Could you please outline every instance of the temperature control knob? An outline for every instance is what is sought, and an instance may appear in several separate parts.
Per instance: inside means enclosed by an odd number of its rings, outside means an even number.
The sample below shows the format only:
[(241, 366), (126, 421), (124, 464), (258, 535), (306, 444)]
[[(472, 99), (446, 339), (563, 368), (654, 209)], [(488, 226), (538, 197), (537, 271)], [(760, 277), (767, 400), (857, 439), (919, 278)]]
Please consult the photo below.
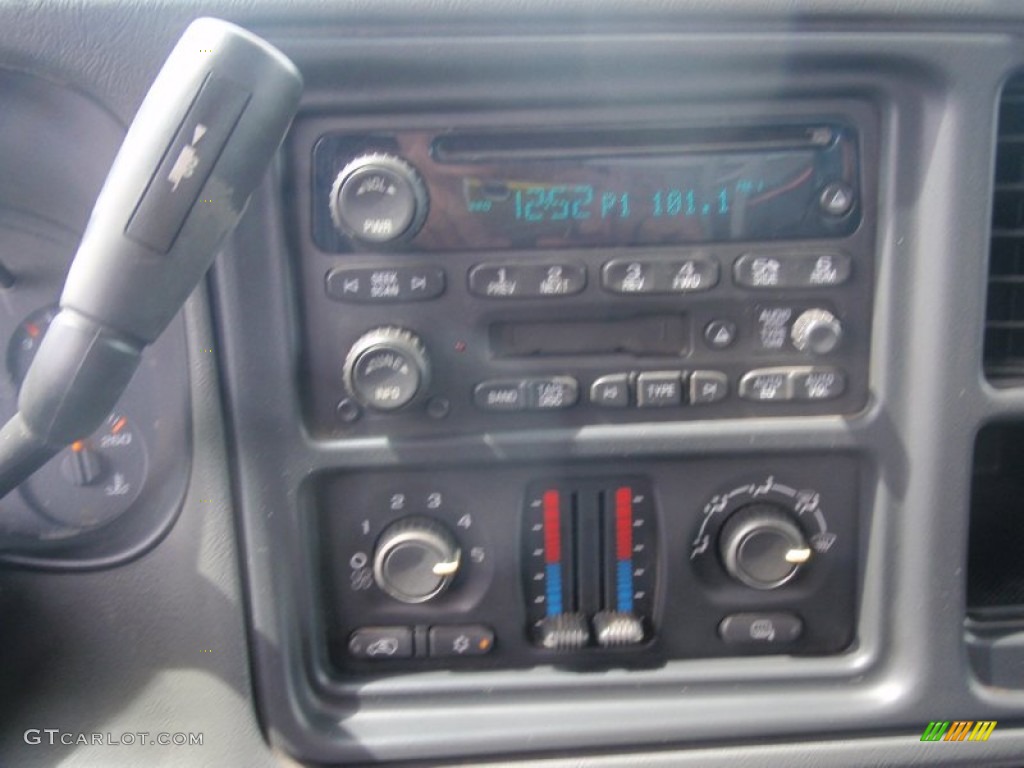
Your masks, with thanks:
[(380, 245), (413, 236), (422, 224), (427, 212), (428, 202), (426, 187), (416, 170), (403, 159), (385, 154), (367, 154), (357, 158), (344, 167), (337, 177), (331, 190), (330, 207), (334, 224), (352, 238), (365, 244)]
[(832, 313), (824, 309), (817, 308), (804, 311), (793, 324), (791, 331), (791, 339), (795, 348), (801, 351), (808, 351), (816, 355), (825, 355), (836, 349), (842, 340), (843, 330), (841, 323)]
[(425, 602), (439, 595), (445, 591), (459, 569), (461, 554), (458, 544), (452, 535), (441, 523), (427, 517), (410, 517), (395, 522), (384, 531), (378, 541), (374, 557), (374, 575), (377, 585), (388, 594), (399, 601), (412, 604)]
[(724, 523), (719, 540), (719, 548), (723, 564), (730, 575), (750, 587), (765, 590), (776, 588), (786, 583), (811, 556), (811, 551), (802, 531), (790, 512), (781, 506), (773, 504), (754, 504), (738, 510)]
[(394, 411), (406, 405), (428, 384), (430, 368), (425, 348), (419, 338), (411, 332), (396, 327), (383, 327), (369, 331), (357, 340), (348, 353), (344, 366), (345, 384), (354, 397), (365, 406), (380, 411)]

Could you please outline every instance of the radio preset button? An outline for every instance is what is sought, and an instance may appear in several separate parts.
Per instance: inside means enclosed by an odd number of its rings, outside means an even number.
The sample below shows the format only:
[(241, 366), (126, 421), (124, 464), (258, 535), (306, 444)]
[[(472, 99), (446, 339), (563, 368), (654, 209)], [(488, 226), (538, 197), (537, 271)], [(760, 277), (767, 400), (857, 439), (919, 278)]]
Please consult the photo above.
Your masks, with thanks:
[(538, 298), (567, 296), (579, 293), (584, 290), (587, 281), (586, 268), (580, 264), (559, 263), (526, 265), (518, 264), (481, 264), (473, 267), (469, 273), (469, 289), (472, 294), (487, 298)]
[(750, 371), (741, 378), (739, 385), (739, 394), (741, 398), (752, 401), (761, 402), (781, 402), (790, 401), (794, 399), (793, 384), (791, 375), (793, 368), (770, 368)]
[(429, 300), (441, 295), (445, 288), (445, 272), (439, 268), (402, 266), (391, 268), (353, 268), (347, 267), (332, 269), (327, 273), (325, 282), (327, 295), (334, 300), (358, 303), (378, 303)]
[(795, 369), (789, 374), (795, 399), (805, 401), (827, 400), (837, 398), (844, 393), (846, 386), (846, 376), (842, 370), (832, 367), (815, 367)]
[(578, 382), (572, 377), (561, 376), (544, 379), (532, 379), (525, 382), (528, 394), (527, 407), (532, 410), (554, 410), (568, 408), (576, 404), (579, 396)]
[(639, 374), (637, 381), (637, 405), (642, 408), (649, 407), (664, 407), (682, 405), (682, 374), (678, 372), (647, 372)]
[(475, 387), (473, 396), (475, 405), (483, 410), (496, 411), (520, 411), (526, 409), (526, 391), (525, 382), (504, 380), (502, 381), (486, 381), (479, 384)]
[(719, 282), (719, 264), (710, 258), (693, 257), (685, 259), (617, 259), (606, 263), (602, 269), (602, 286), (608, 291), (621, 294), (670, 294), (706, 291), (714, 287)]
[(715, 403), (724, 399), (728, 393), (728, 378), (726, 374), (718, 371), (697, 370), (691, 373), (689, 381), (689, 402), (694, 405)]
[(594, 381), (590, 389), (590, 400), (592, 404), (603, 407), (620, 408), (627, 407), (630, 403), (630, 395), (629, 374), (623, 373), (603, 376)]
[(734, 282), (741, 287), (759, 289), (820, 288), (839, 286), (849, 279), (852, 269), (852, 260), (848, 254), (838, 253), (778, 254), (748, 253), (739, 257), (733, 265)]

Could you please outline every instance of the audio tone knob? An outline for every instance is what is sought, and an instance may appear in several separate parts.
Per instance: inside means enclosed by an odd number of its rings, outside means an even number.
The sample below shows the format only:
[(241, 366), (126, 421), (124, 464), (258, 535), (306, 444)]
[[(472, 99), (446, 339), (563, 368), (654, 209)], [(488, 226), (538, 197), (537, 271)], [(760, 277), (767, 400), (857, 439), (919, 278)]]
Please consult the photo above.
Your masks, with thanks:
[(427, 517), (411, 517), (399, 521), (388, 527), (379, 538), (374, 557), (374, 575), (377, 585), (390, 596), (400, 601), (412, 604), (425, 602), (442, 594), (447, 588), (458, 571), (461, 555), (457, 541), (441, 523)]
[(828, 354), (838, 347), (843, 335), (843, 330), (840, 321), (829, 311), (822, 309), (810, 309), (803, 312), (795, 321), (791, 330), (791, 337), (794, 347), (801, 351), (808, 351), (816, 355)]
[(357, 158), (344, 167), (335, 180), (330, 197), (330, 207), (333, 221), (338, 228), (352, 238), (364, 244), (381, 245), (414, 236), (424, 221), (428, 206), (428, 197), (426, 188), (416, 169), (402, 158), (384, 154), (367, 154)]
[(811, 551), (802, 531), (788, 510), (775, 504), (755, 504), (737, 510), (726, 522), (722, 529), (719, 540), (719, 550), (724, 567), (732, 577), (753, 588), (764, 590), (773, 589), (786, 583), (811, 556)]
[(354, 398), (367, 407), (381, 411), (393, 411), (409, 404), (429, 383), (430, 365), (424, 346), (416, 335), (404, 329), (392, 327), (383, 327), (369, 331), (357, 340), (348, 353), (344, 366), (345, 383)]

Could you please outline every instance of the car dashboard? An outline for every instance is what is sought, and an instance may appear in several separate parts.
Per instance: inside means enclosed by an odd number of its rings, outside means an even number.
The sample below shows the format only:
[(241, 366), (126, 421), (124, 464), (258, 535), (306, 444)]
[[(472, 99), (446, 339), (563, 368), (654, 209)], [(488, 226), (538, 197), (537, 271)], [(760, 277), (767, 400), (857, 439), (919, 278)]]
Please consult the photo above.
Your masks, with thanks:
[(111, 160), (163, 57), (193, 18), (219, 16), (262, 36), (294, 61), (306, 85), (297, 116), (236, 231), (100, 429), (72, 444), (0, 504), (0, 762), (21, 765), (515, 764), (520, 765), (1019, 765), (1024, 751), (1024, 515), (1021, 474), (1024, 457), (1024, 260), (1024, 10), (1011, 3), (541, 3), (254, 3), (0, 4), (0, 322), (7, 342), (0, 408), (9, 417)]

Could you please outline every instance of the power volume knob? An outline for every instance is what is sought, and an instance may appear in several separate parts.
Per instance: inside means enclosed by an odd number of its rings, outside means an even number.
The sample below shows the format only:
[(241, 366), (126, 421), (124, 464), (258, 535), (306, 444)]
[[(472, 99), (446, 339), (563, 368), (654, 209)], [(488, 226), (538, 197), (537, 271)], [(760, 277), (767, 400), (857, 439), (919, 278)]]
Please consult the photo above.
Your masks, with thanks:
[(374, 559), (374, 575), (377, 585), (388, 594), (399, 601), (412, 604), (425, 602), (444, 593), (459, 569), (461, 553), (456, 540), (441, 523), (426, 517), (412, 517), (400, 520), (387, 528), (378, 541)]
[(843, 330), (841, 323), (832, 313), (824, 309), (808, 309), (799, 315), (791, 328), (791, 339), (795, 348), (801, 351), (808, 351), (816, 355), (825, 355), (836, 349), (842, 340)]
[(736, 511), (726, 522), (720, 534), (719, 548), (723, 564), (730, 575), (748, 586), (763, 590), (773, 589), (787, 583), (812, 554), (802, 531), (787, 509), (774, 504), (755, 504)]
[(380, 411), (393, 411), (403, 407), (413, 400), (429, 383), (430, 365), (424, 345), (416, 335), (404, 329), (393, 327), (382, 327), (371, 330), (358, 339), (349, 351), (344, 364), (344, 378), (346, 386), (355, 398), (365, 406)]
[(343, 168), (336, 178), (331, 191), (330, 208), (333, 221), (338, 228), (353, 239), (368, 245), (381, 245), (413, 237), (424, 221), (428, 206), (428, 197), (425, 185), (415, 168), (403, 159), (391, 155), (374, 153), (358, 157)]

